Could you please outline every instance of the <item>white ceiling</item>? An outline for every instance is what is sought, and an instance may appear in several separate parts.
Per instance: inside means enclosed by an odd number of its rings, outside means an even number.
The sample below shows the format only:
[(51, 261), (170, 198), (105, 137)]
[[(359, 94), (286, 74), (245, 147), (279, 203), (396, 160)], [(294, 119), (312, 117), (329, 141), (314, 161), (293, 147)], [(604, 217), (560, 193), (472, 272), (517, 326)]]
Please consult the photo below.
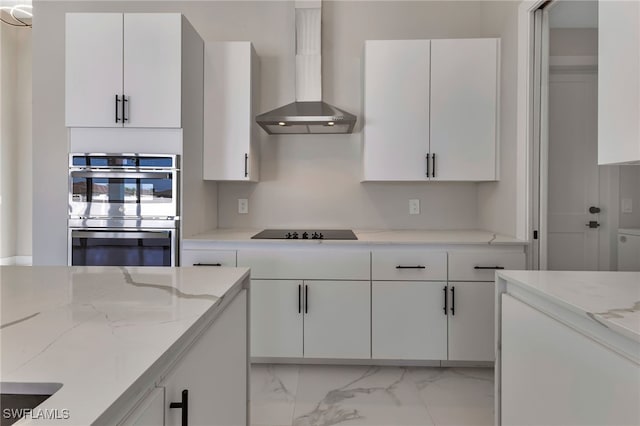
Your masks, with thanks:
[(558, 0), (549, 5), (549, 20), (550, 28), (597, 28), (598, 20), (598, 10), (597, 1), (569, 0)]

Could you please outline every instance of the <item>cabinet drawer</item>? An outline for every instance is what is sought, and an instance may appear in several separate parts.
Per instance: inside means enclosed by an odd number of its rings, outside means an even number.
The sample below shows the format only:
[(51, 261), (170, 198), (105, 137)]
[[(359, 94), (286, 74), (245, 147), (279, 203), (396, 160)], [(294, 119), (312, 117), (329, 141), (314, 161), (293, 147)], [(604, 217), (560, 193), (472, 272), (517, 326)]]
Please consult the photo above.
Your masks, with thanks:
[(264, 250), (239, 250), (237, 260), (239, 266), (251, 268), (251, 277), (255, 279), (328, 279), (353, 280), (370, 280), (370, 255), (368, 251), (348, 250), (320, 250), (316, 249), (286, 250), (262, 249)]
[(489, 251), (485, 252), (449, 252), (449, 281), (495, 281), (495, 271), (504, 269), (509, 270), (522, 270), (526, 268), (526, 263), (525, 254), (517, 252)]
[(210, 250), (183, 250), (182, 253), (181, 266), (223, 266), (236, 267), (236, 251)]
[(422, 250), (413, 250), (401, 249), (399, 250), (377, 250), (372, 252), (372, 279), (393, 281), (404, 280), (437, 281), (447, 281), (447, 253)]

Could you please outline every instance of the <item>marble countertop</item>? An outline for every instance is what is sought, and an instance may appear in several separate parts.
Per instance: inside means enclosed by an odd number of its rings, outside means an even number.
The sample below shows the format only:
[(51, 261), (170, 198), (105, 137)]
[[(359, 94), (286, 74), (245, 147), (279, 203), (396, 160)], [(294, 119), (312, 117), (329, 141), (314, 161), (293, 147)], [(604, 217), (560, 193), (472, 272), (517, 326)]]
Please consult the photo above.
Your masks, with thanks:
[[(526, 241), (482, 230), (361, 230), (355, 229), (354, 232), (359, 240), (298, 240), (294, 241), (306, 244), (336, 244), (340, 245), (369, 244), (383, 244), (387, 245), (402, 244), (481, 245), (525, 245)], [(197, 235), (185, 238), (185, 249), (192, 242), (210, 242), (214, 243), (247, 242), (261, 244), (288, 241), (290, 240), (274, 240), (270, 239), (252, 240), (251, 237), (263, 229), (215, 229)]]
[(203, 319), (215, 316), (223, 298), (237, 293), (248, 275), (247, 268), (176, 268), (66, 267), (60, 266), (42, 267), (0, 266), (1, 309), (0, 314), (0, 381), (7, 382), (61, 383), (63, 387), (41, 405), (37, 409), (68, 410), (69, 418), (55, 421), (41, 419), (23, 420), (21, 424), (91, 424), (113, 404), (144, 375), (155, 374), (152, 367), (161, 357), (178, 349), (178, 340), (197, 328)]
[(590, 272), (582, 271), (578, 272), (558, 271), (508, 271), (498, 272), (498, 276), (514, 284), (524, 287), (529, 290), (550, 299), (556, 303), (577, 313), (583, 315), (635, 341), (640, 343), (640, 272)]

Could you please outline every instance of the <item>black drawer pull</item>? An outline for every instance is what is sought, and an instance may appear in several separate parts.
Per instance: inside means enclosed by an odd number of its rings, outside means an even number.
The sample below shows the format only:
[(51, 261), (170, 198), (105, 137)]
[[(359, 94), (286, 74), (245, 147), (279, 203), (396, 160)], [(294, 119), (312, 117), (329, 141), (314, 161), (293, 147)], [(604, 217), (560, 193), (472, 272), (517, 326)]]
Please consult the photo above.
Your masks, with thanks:
[(309, 313), (308, 312), (308, 302), (309, 296), (308, 285), (305, 285), (305, 314)]
[(398, 265), (397, 264), (396, 269), (424, 269), (427, 267), (420, 265), (412, 266), (408, 266)]
[(181, 402), (171, 402), (169, 406), (170, 409), (176, 408), (180, 408), (182, 410), (181, 421), (181, 426), (188, 426), (188, 390), (186, 389), (182, 391), (181, 398)]
[(301, 285), (298, 285), (298, 312), (300, 315), (301, 311)]
[(475, 266), (474, 269), (477, 270), (503, 270), (506, 268), (499, 266)]
[(219, 267), (223, 265), (220, 263), (194, 263), (193, 266), (210, 266)]

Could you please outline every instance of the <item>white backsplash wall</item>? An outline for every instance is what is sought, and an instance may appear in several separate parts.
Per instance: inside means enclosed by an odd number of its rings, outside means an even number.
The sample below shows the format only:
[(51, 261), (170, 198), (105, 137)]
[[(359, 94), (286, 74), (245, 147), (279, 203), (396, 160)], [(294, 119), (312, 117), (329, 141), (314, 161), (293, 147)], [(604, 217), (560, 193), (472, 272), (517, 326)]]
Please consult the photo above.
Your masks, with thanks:
[[(363, 228), (427, 228), (440, 229), (477, 227), (477, 185), (473, 183), (360, 183), (361, 154), (361, 60), (364, 41), (368, 39), (415, 39), (481, 37), (481, 2), (368, 2), (324, 1), (322, 21), (323, 99), (358, 116), (355, 133), (350, 135), (298, 135), (268, 136), (261, 129), (261, 175), (259, 184), (219, 183), (218, 204), (218, 226), (222, 228), (247, 227), (280, 227), (303, 226)], [(294, 80), (281, 82), (279, 102), (262, 88), (262, 112), (294, 100)], [(283, 36), (289, 38), (291, 46), (290, 57), (281, 57), (281, 70), (293, 74), (293, 33)], [(409, 199), (421, 199), (421, 215), (409, 215)], [(249, 214), (237, 214), (238, 198), (249, 198)], [(255, 45), (261, 59), (263, 72), (271, 63), (264, 61), (259, 44)]]
[[(469, 183), (360, 183), (360, 154), (359, 135), (338, 135), (274, 136), (262, 147), (261, 182), (257, 184), (235, 183), (223, 183), (218, 186), (218, 225), (223, 228), (250, 227), (303, 227), (392, 228), (396, 229), (425, 228), (441, 229), (460, 228), (473, 228), (477, 226), (477, 197), (476, 184)], [(409, 199), (420, 199), (421, 215), (409, 215)], [(249, 214), (238, 214), (237, 198), (247, 198), (249, 202)]]

